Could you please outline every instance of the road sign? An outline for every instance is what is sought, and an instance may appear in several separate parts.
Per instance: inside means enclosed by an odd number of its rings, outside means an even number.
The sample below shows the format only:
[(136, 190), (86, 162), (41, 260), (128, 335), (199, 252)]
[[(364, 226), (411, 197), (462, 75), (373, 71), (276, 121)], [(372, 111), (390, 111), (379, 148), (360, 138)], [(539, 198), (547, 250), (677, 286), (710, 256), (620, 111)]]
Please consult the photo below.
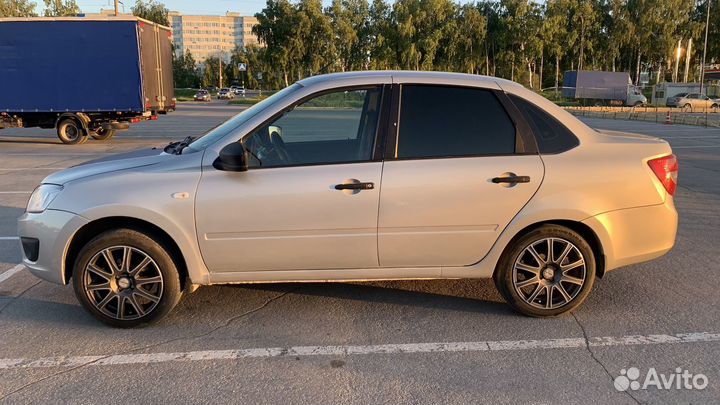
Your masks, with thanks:
[(247, 64), (245, 63), (238, 63), (238, 70), (241, 71), (247, 71)]

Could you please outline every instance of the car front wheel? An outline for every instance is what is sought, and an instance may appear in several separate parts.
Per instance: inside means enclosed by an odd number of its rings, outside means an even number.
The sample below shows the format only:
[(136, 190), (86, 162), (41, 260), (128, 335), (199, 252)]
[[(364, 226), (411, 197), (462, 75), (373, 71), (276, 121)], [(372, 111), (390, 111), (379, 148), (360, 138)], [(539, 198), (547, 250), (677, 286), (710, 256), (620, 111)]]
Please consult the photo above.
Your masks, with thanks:
[(73, 284), (76, 296), (85, 309), (101, 322), (118, 327), (132, 327), (157, 321), (169, 313), (179, 301), (182, 294), (179, 275), (176, 265), (163, 246), (146, 234), (131, 229), (115, 229), (100, 234), (82, 248), (77, 258), (73, 271)]
[(513, 308), (519, 312), (528, 316), (541, 317), (555, 316), (570, 311), (580, 305), (589, 295), (595, 280), (596, 264), (592, 248), (577, 232), (559, 225), (543, 225), (518, 238), (508, 248), (500, 260), (494, 276), (495, 283), (499, 291)]

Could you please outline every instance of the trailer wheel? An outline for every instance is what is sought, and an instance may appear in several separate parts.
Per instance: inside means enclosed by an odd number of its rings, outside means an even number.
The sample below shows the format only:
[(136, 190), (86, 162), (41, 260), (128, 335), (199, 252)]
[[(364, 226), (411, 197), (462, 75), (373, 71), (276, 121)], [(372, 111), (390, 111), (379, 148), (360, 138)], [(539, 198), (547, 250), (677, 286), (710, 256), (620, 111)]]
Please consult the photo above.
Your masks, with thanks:
[(65, 144), (81, 144), (87, 141), (88, 137), (84, 130), (75, 119), (67, 118), (60, 121), (57, 126), (57, 134), (60, 140)]
[(115, 133), (115, 129), (106, 129), (102, 127), (98, 127), (95, 131), (90, 133), (90, 135), (93, 139), (98, 140), (104, 141), (109, 140), (113, 137)]

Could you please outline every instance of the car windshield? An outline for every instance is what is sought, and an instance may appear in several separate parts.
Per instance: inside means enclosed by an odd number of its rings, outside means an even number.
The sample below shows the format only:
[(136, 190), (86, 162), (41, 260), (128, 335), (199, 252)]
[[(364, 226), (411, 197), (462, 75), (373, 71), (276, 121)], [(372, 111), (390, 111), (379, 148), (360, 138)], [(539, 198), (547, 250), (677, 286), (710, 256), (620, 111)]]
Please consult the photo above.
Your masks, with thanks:
[(300, 89), (302, 85), (296, 83), (281, 90), (238, 114), (216, 127), (212, 129), (191, 143), (184, 151), (192, 152), (202, 150), (234, 130), (268, 107), (274, 104), (288, 95)]

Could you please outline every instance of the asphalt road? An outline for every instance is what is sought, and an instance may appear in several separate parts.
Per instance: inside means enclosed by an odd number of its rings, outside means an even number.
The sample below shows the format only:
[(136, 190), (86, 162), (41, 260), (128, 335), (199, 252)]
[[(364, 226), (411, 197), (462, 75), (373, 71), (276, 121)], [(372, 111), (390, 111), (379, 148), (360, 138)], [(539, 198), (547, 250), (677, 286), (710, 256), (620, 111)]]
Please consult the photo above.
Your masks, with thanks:
[[(0, 131), (0, 403), (5, 404), (117, 404), (136, 403), (179, 404), (234, 403), (389, 403), (566, 403), (571, 404), (720, 403), (720, 328), (718, 282), (718, 231), (720, 227), (720, 129), (595, 119), (586, 119), (593, 127), (653, 134), (669, 140), (680, 160), (680, 178), (676, 201), (681, 219), (676, 248), (659, 260), (614, 271), (597, 283), (588, 301), (573, 314), (553, 319), (532, 319), (514, 314), (503, 302), (490, 281), (425, 281), (354, 284), (286, 284), (203, 287), (189, 296), (161, 323), (141, 329), (119, 330), (100, 325), (81, 309), (70, 288), (39, 281), (21, 267), (14, 221), (22, 213), (30, 191), (49, 172), (106, 154), (158, 145), (205, 131), (241, 110), (239, 106), (182, 104), (178, 111), (153, 122), (140, 123), (106, 143), (91, 140), (79, 146), (61, 146), (53, 131), (34, 129)], [(679, 369), (707, 377), (705, 389), (656, 388), (618, 391), (612, 382), (624, 369), (632, 377), (637, 367), (642, 383), (650, 367), (669, 378)]]

